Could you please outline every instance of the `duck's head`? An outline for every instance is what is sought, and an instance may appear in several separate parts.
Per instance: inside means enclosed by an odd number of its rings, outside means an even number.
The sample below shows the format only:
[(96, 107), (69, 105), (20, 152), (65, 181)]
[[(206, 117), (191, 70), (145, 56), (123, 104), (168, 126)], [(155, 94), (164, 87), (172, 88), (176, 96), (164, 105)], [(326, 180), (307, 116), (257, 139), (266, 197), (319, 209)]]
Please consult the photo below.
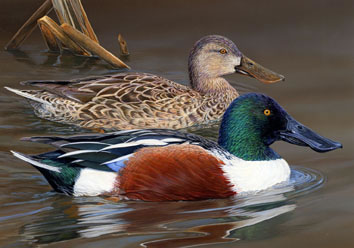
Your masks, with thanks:
[(210, 35), (202, 38), (196, 42), (190, 52), (188, 64), (189, 64), (189, 74), (191, 82), (193, 88), (197, 88), (200, 81), (219, 78), (227, 74), (238, 73), (255, 78), (264, 83), (272, 83), (284, 80), (284, 76), (267, 69), (248, 58), (241, 53), (233, 42), (225, 37), (217, 35)]
[(220, 129), (219, 144), (238, 157), (248, 160), (268, 160), (280, 157), (269, 147), (274, 141), (282, 140), (297, 145), (309, 147), (317, 152), (326, 152), (343, 147), (340, 143), (321, 136), (297, 121), (292, 117), (273, 99), (265, 95), (256, 93), (248, 93), (234, 100), (225, 112)]

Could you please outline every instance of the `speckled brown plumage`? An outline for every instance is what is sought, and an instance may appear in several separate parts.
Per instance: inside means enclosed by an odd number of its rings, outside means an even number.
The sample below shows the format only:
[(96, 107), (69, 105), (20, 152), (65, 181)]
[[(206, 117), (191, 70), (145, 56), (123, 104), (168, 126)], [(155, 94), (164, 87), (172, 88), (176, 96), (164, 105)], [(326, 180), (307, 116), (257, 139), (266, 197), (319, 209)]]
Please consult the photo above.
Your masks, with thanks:
[[(7, 88), (11, 91), (28, 99), (37, 116), (53, 121), (94, 129), (114, 130), (144, 128), (168, 128), (177, 129), (216, 120), (220, 118), (230, 103), (238, 96), (237, 92), (222, 76), (240, 71), (242, 55), (233, 42), (222, 36), (213, 35), (204, 37), (195, 44), (190, 53), (188, 64), (191, 88), (158, 76), (144, 73), (129, 72), (86, 79), (79, 79), (68, 81), (29, 81), (24, 84), (39, 87), (41, 90), (18, 90)], [(226, 54), (219, 51), (226, 50)]]
[(42, 118), (58, 122), (73, 124), (87, 128), (99, 128), (108, 130), (117, 129), (152, 128), (168, 128), (177, 129), (218, 119), (233, 99), (237, 97), (237, 93), (233, 88), (225, 94), (212, 94), (202, 95), (190, 88), (154, 75), (137, 73), (122, 73), (107, 77), (63, 85), (39, 83), (31, 84), (45, 89), (39, 91), (33, 90), (23, 91), (49, 103), (45, 104), (35, 101), (30, 101), (37, 115)]

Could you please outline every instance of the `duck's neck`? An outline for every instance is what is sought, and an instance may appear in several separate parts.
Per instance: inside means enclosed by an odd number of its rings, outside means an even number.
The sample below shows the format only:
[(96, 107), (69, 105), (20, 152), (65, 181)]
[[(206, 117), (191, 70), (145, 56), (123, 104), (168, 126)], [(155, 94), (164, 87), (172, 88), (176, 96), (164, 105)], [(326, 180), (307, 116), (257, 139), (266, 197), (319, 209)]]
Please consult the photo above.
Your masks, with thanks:
[(212, 95), (230, 95), (234, 96), (233, 99), (240, 95), (238, 93), (224, 78), (219, 77), (215, 78), (209, 78), (200, 76), (191, 80), (191, 84), (193, 89), (197, 91), (203, 95), (209, 94)]
[(281, 158), (278, 154), (269, 147), (269, 144), (265, 144), (265, 143), (261, 138), (261, 128), (255, 126), (249, 123), (253, 123), (249, 119), (254, 117), (250, 116), (240, 116), (237, 121), (230, 120), (235, 118), (229, 118), (230, 113), (227, 111), (224, 116), (220, 128), (219, 133), (219, 137), (218, 141), (219, 145), (237, 157), (249, 161), (256, 161), (273, 160)]
[(209, 94), (211, 95), (228, 96), (232, 96), (232, 100), (239, 96), (238, 92), (223, 78), (216, 75), (210, 75), (210, 73), (205, 71), (203, 67), (196, 62), (198, 61), (190, 60), (188, 69), (189, 71), (189, 76), (191, 87), (198, 92), (203, 95)]

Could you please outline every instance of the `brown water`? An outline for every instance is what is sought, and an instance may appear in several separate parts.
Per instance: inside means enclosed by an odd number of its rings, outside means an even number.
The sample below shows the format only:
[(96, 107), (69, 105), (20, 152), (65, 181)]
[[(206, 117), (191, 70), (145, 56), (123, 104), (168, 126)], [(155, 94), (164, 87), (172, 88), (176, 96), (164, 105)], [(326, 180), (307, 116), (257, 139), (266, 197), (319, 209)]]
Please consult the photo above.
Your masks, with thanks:
[[(18, 141), (22, 136), (73, 134), (84, 130), (37, 119), (24, 101), (4, 90), (3, 86), (20, 87), (18, 81), (34, 79), (66, 79), (112, 72), (106, 64), (98, 60), (46, 53), (38, 30), (27, 40), (20, 51), (11, 53), (0, 50), (0, 166), (0, 245), (4, 247), (25, 247), (46, 244), (50, 247), (140, 247), (185, 247), (195, 245), (209, 247), (354, 247), (354, 109), (354, 1), (254, 1), (104, 1), (84, 0), (84, 5), (102, 44), (113, 53), (118, 53), (116, 35), (120, 32), (126, 37), (132, 56), (126, 61), (134, 70), (154, 73), (182, 83), (187, 83), (186, 62), (189, 49), (196, 40), (207, 34), (222, 34), (233, 40), (246, 55), (269, 68), (285, 75), (287, 81), (273, 85), (263, 85), (251, 79), (236, 75), (227, 76), (228, 80), (237, 87), (241, 85), (250, 91), (260, 91), (272, 96), (298, 120), (325, 136), (342, 142), (345, 149), (323, 154), (316, 153), (309, 149), (279, 142), (273, 146), (292, 166), (292, 181), (289, 185), (252, 197), (194, 202), (151, 203), (133, 202), (115, 203), (99, 197), (73, 198), (53, 193), (44, 179), (35, 169), (11, 156), (8, 150), (14, 150), (26, 153), (37, 153), (47, 151), (47, 146)], [(1, 30), (0, 47), (4, 46), (11, 36), (32, 12), (40, 5), (41, 1), (3, 0), (0, 10), (0, 24)], [(207, 129), (193, 130), (199, 134), (215, 138), (218, 130), (215, 126)]]

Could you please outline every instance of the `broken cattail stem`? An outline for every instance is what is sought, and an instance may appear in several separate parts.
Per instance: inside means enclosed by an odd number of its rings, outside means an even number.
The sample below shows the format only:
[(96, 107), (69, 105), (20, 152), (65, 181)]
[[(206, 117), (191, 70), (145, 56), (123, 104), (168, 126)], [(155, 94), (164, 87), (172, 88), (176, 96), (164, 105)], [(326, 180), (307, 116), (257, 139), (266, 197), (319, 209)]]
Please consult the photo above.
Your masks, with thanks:
[(16, 33), (7, 44), (5, 47), (5, 50), (14, 50), (18, 48), (32, 32), (35, 28), (37, 24), (37, 20), (42, 17), (48, 14), (52, 9), (52, 4), (50, 0), (46, 0), (37, 10), (23, 25)]
[(124, 68), (131, 68), (127, 65), (122, 61), (111, 53), (109, 52), (97, 43), (89, 38), (89, 37), (79, 31), (75, 29), (71, 26), (65, 23), (61, 25), (61, 26), (65, 33), (69, 36), (76, 42), (85, 49), (92, 53), (97, 55), (110, 64), (115, 67)]
[(57, 23), (47, 16), (45, 16), (38, 20), (39, 25), (45, 25), (61, 43), (66, 47), (72, 52), (79, 55), (90, 56), (90, 54), (83, 49), (72, 40), (62, 29)]
[(80, 31), (89, 37), (93, 40), (98, 43), (98, 39), (89, 21), (85, 11), (82, 5), (81, 0), (52, 0), (53, 6), (58, 17), (60, 24), (67, 23), (76, 29)]
[(93, 29), (85, 11), (81, 3), (81, 1), (79, 1), (78, 4), (80, 8), (80, 10), (78, 10), (77, 11), (76, 6), (73, 5), (75, 13), (76, 13), (77, 17), (79, 12), (82, 16), (83, 22), (84, 23), (80, 22), (81, 29), (84, 30), (86, 35), (88, 36), (94, 41), (98, 43), (99, 43), (98, 39)]
[(65, 23), (69, 23), (73, 26), (76, 27), (74, 22), (73, 19), (72, 14), (70, 11), (67, 0), (52, 0), (53, 7), (55, 11), (58, 18), (60, 24)]
[(125, 40), (121, 34), (118, 34), (118, 42), (120, 46), (121, 55), (128, 56), (129, 54), (129, 53), (126, 40)]
[(40, 22), (38, 22), (38, 25), (40, 29), (47, 47), (51, 51), (60, 51), (61, 49), (60, 45), (57, 40), (54, 34), (53, 33), (47, 26)]

